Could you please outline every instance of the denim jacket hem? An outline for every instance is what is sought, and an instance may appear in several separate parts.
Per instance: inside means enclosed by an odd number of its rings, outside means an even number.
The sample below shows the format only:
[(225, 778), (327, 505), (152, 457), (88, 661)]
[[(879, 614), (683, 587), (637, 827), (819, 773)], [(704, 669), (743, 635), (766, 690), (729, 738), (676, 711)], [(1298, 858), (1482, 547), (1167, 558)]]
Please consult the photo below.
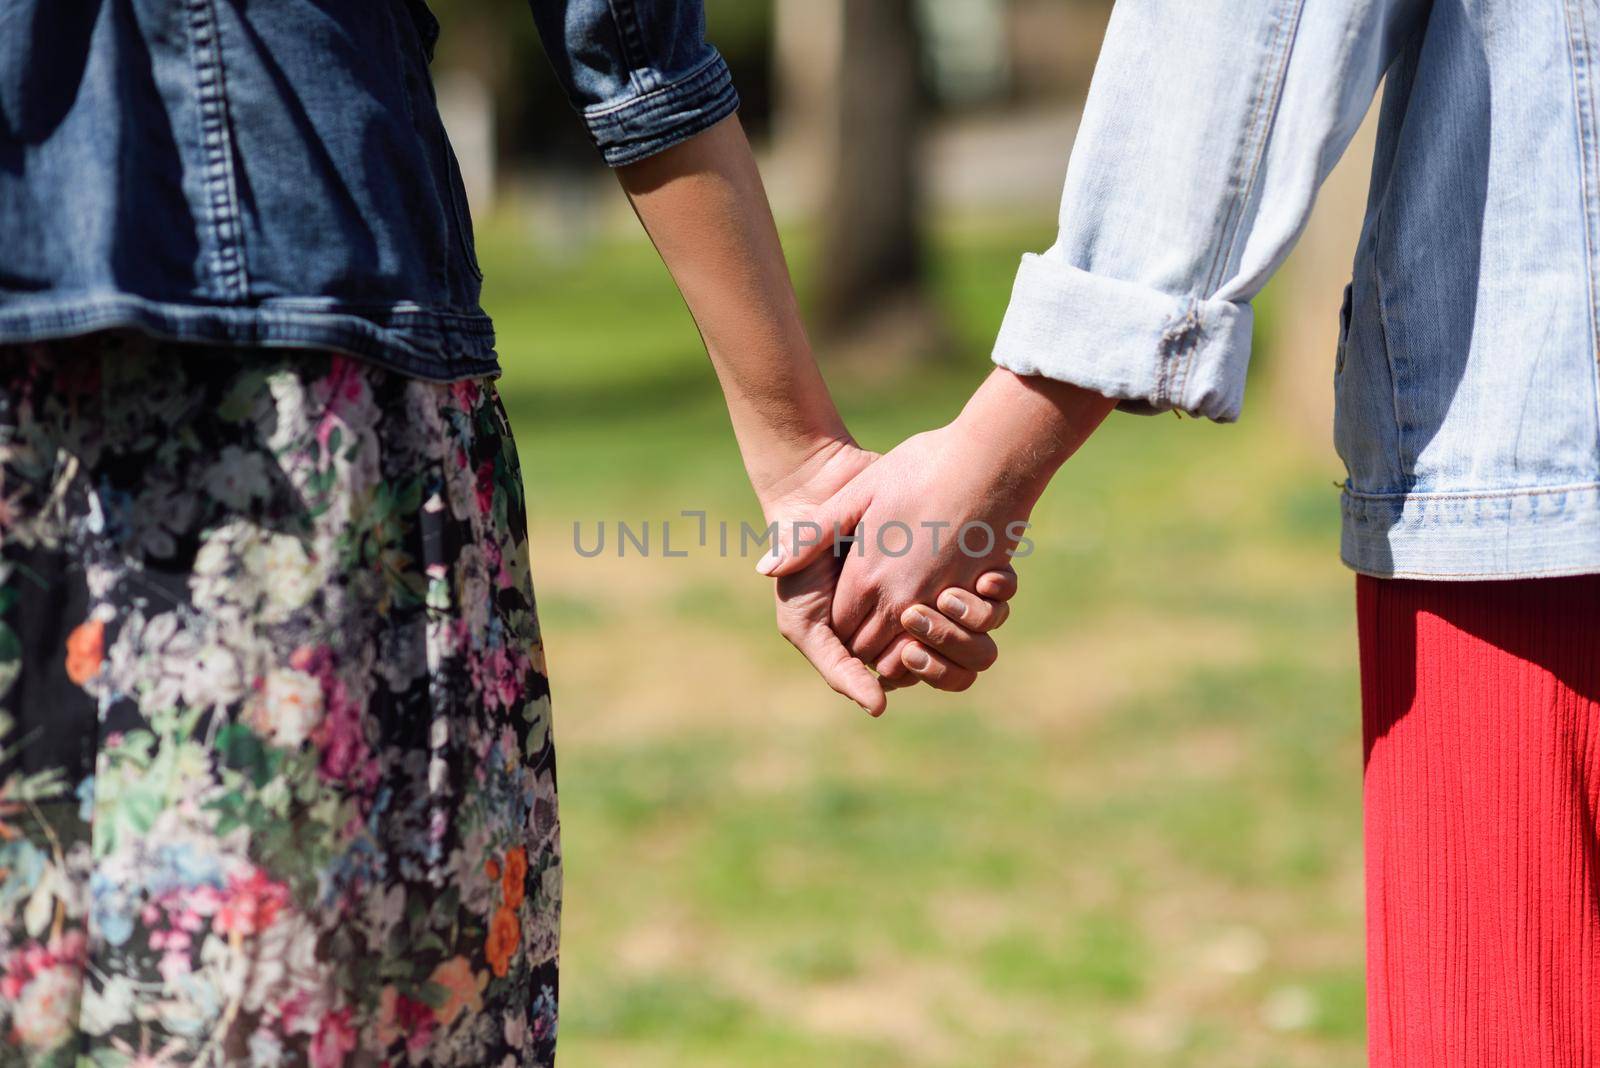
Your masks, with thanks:
[(690, 74), (662, 87), (622, 101), (585, 109), (582, 116), (607, 166), (618, 167), (643, 160), (710, 128), (736, 111), (740, 102), (724, 57), (712, 50), (710, 57)]
[(1512, 489), (1497, 492), (1373, 495), (1344, 491), (1341, 558), (1352, 570), (1375, 577), (1466, 581), (1471, 580), (1533, 578), (1600, 573), (1600, 483)]
[(1047, 256), (1025, 255), (993, 353), (996, 364), (1023, 375), (1045, 375), (1121, 400), (1119, 408), (1142, 415), (1175, 409), (1221, 422), (1237, 421), (1242, 406), (1254, 319), (1250, 306), (1220, 300), (1188, 300), (1114, 278), (1092, 274)]
[(155, 301), (119, 294), (75, 296), (53, 296), (47, 303), (34, 300), (12, 310), (0, 306), (0, 345), (58, 339), (115, 329), (131, 329), (178, 342), (214, 343), (246, 347), (322, 349), (344, 353), (415, 377), (444, 382), (499, 374), (492, 326), (487, 316), (443, 312), (406, 304), (350, 305), (331, 300), (299, 299), (266, 302), (253, 307), (202, 306)]

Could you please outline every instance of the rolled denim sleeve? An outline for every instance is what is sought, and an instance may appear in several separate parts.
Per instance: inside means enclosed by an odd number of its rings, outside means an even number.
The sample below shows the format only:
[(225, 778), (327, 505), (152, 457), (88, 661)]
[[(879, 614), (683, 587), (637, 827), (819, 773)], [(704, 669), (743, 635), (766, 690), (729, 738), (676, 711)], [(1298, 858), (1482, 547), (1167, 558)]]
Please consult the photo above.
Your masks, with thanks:
[(709, 128), (737, 110), (739, 100), (726, 62), (706, 40), (703, 0), (530, 0), (534, 19), (554, 68), (608, 165), (615, 167), (642, 160)]
[(1283, 261), (1307, 222), (1317, 191), (1362, 123), (1382, 76), (1424, 21), (1426, 3), (1415, 0), (1118, 0), (1112, 16), (1068, 169), (1057, 242), (1044, 253), (1024, 257), (994, 352), (995, 362), (1014, 371), (1064, 380), (1122, 400), (1124, 410), (1151, 412), (1175, 409), (1220, 421), (1237, 420), (1242, 405), (1253, 324), (1251, 301)]

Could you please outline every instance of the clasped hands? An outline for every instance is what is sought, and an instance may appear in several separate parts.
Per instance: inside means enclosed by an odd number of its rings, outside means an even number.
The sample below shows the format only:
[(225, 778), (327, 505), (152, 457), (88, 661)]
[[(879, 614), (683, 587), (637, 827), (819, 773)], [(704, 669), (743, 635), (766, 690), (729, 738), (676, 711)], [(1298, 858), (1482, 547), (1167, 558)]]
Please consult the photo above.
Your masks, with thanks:
[(951, 424), (913, 437), (880, 458), (844, 437), (825, 443), (763, 501), (768, 520), (778, 528), (773, 548), (756, 567), (776, 580), (778, 629), (812, 664), (830, 686), (876, 716), (885, 711), (888, 691), (923, 681), (943, 690), (964, 691), (999, 655), (991, 633), (1005, 622), (1018, 580), (1010, 561), (1025, 535), (1028, 517), (1054, 471), (1083, 437), (1060, 431), (1074, 422), (1096, 425), (1110, 405), (1099, 397), (1079, 420), (1018, 376), (998, 371)]

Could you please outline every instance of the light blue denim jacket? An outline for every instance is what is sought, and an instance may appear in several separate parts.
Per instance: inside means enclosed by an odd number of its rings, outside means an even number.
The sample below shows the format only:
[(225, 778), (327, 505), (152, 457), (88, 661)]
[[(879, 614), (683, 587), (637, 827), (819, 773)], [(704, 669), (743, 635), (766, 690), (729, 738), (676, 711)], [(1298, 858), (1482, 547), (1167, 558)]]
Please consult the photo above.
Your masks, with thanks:
[[(423, 378), (452, 379), (495, 372), (494, 330), (479, 305), (480, 277), (462, 181), (435, 104), (428, 66), (440, 27), (421, 0), (0, 0), (0, 344), (62, 337), (115, 327), (135, 328), (179, 340), (340, 350)], [(727, 66), (705, 39), (703, 0), (532, 0), (533, 13), (554, 66), (608, 163), (641, 160), (726, 118), (738, 105)]]
[(1600, 254), (1600, 5), (1591, 0), (1122, 0), (1116, 5), (1067, 176), (1059, 239), (1046, 253), (1025, 258), (995, 351), (996, 362), (1020, 373), (1041, 373), (1121, 398), (1135, 411), (1175, 409), (1227, 422), (1239, 416), (1251, 343), (1251, 302), (1301, 233), (1318, 188), (1361, 123), (1380, 80), (1386, 78), (1374, 175), (1336, 355), (1336, 444), (1345, 464), (1343, 557), (1368, 575), (1452, 579), (1600, 573), (1600, 400), (1597, 396), (1596, 256)]

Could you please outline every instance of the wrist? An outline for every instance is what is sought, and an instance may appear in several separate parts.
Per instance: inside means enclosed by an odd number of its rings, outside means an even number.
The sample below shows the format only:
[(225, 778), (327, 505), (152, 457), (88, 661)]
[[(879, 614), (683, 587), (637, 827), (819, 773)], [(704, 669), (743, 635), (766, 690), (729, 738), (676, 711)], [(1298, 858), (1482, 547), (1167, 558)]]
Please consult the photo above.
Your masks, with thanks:
[(792, 474), (831, 452), (855, 445), (819, 372), (797, 316), (775, 316), (777, 337), (742, 337), (735, 343), (719, 337), (707, 337), (707, 348), (719, 379), (749, 481), (764, 505), (790, 482)]
[[(857, 457), (865, 455), (841, 421), (834, 425), (823, 424), (809, 430), (768, 437), (744, 450), (745, 464), (750, 483), (764, 512), (769, 518), (788, 501), (796, 499), (824, 498), (834, 492), (830, 471), (839, 466), (855, 466)], [(819, 485), (822, 489), (812, 492)]]
[(1070, 458), (1116, 406), (1114, 400), (1080, 387), (1040, 376), (1023, 376), (999, 367), (982, 384), (954, 422), (965, 437), (982, 442), (996, 469), (996, 476), (1019, 485), (1037, 497), (1066, 460)]

